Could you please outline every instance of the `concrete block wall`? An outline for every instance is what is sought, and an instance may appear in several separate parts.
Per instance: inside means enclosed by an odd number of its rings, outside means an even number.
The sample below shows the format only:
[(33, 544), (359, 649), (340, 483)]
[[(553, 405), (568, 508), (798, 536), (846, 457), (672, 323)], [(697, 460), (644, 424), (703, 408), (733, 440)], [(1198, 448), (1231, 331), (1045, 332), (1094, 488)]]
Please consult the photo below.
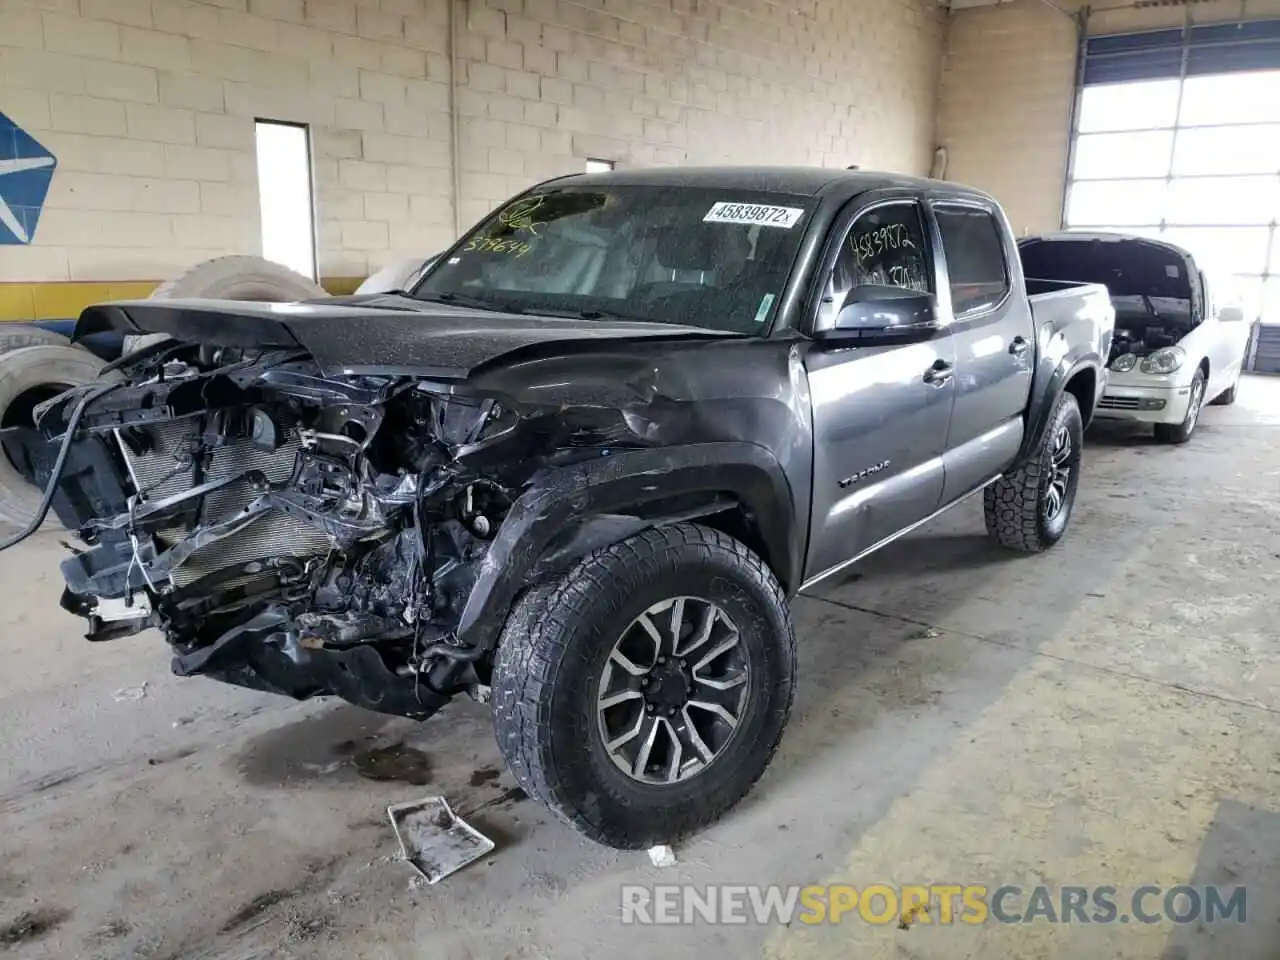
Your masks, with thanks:
[(957, 10), (951, 17), (939, 102), (938, 140), (948, 151), (947, 177), (990, 192), (1002, 202), (1016, 233), (1039, 233), (1059, 228), (1070, 138), (1070, 117), (1075, 91), (1078, 32), (1075, 22), (1038, 0), (1017, 0), (996, 6)]
[[(1037, 233), (1060, 229), (1071, 142), (1071, 123), (1080, 35), (1078, 24), (1040, 0), (1013, 0), (998, 5), (955, 10), (950, 18), (939, 103), (938, 139), (949, 151), (948, 177), (989, 191), (1003, 203), (1017, 233)], [(1280, 0), (1210, 0), (1189, 5), (1123, 6), (1090, 10), (1083, 22), (1086, 35), (1109, 35), (1173, 28), (1184, 25), (1280, 17)], [(1058, 6), (1077, 13), (1087, 5), (1081, 0), (1055, 0)]]
[[(0, 282), (161, 280), (202, 259), (230, 252), (260, 252), (260, 236), (253, 119), (306, 122), (312, 133), (320, 274), (359, 278), (390, 261), (437, 250), (454, 236), (449, 0), (0, 0), (0, 108), (50, 149), (60, 161), (33, 245), (0, 247)], [(634, 165), (724, 162), (850, 164), (924, 173), (931, 159), (945, 18), (933, 0), (456, 0), (460, 218), (465, 226), (521, 187), (550, 175), (581, 170), (588, 156)]]
[(931, 0), (802, 0), (786, 4), (750, 0), (472, 0), (458, 47), (464, 73), (459, 100), (462, 130), (463, 221), (470, 222), (526, 182), (582, 169), (584, 158), (597, 157), (637, 166), (715, 163), (794, 163), (836, 166), (852, 164), (924, 173), (931, 156), (937, 83), (945, 21)]

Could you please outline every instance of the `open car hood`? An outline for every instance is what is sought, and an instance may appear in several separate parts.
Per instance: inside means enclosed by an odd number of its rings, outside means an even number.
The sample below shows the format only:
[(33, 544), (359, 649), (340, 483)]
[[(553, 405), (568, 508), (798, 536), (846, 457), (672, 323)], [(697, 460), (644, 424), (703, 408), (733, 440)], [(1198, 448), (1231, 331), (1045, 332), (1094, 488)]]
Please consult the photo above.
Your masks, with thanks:
[(469, 309), (377, 295), (365, 300), (349, 299), (335, 305), (321, 301), (285, 304), (196, 299), (118, 301), (89, 307), (81, 314), (75, 333), (76, 339), (107, 330), (127, 334), (165, 334), (180, 340), (239, 348), (301, 348), (309, 352), (326, 375), (378, 373), (464, 380), (472, 371), (516, 352), (559, 353), (621, 341), (736, 338), (740, 334), (662, 323), (534, 317)]
[(1171, 243), (1141, 236), (1112, 233), (1067, 232), (1023, 239), (1018, 244), (1025, 276), (1036, 279), (1106, 284), (1112, 297), (1126, 297), (1192, 301), (1198, 299), (1198, 266), (1188, 251)]

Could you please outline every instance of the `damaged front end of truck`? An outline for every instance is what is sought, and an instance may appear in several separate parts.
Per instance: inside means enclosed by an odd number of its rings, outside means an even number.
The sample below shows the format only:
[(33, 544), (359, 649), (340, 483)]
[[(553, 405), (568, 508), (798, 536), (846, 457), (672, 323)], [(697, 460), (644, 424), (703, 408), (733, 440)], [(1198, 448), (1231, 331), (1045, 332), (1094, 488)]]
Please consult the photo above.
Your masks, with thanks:
[[(477, 377), (477, 371), (552, 341), (557, 363), (573, 365), (579, 329), (561, 322), (513, 319), (490, 338), (474, 316), (427, 319), (390, 311), (325, 306), (306, 318), (306, 307), (113, 304), (86, 312), (82, 328), (161, 331), (173, 337), (124, 359), (119, 382), (71, 390), (39, 409), (39, 427), (46, 437), (67, 447), (51, 500), (57, 515), (84, 542), (63, 564), (65, 608), (87, 619), (89, 640), (102, 641), (158, 627), (173, 648), (173, 670), (299, 698), (330, 694), (379, 712), (425, 719), (458, 692), (484, 693), (491, 650), (512, 602), (529, 580), (560, 568), (598, 543), (621, 539), (661, 517), (721, 510), (702, 478), (683, 492), (678, 479), (658, 492), (651, 477), (666, 470), (664, 446), (698, 431), (696, 405), (674, 403), (649, 384), (614, 382), (608, 371), (581, 377), (576, 400), (545, 390), (512, 389), (503, 372)], [(713, 333), (632, 324), (609, 331), (597, 323), (591, 333), (634, 345), (650, 336), (695, 347), (717, 338)], [(625, 514), (587, 508), (592, 484), (613, 485), (615, 501), (632, 501)], [(448, 358), (452, 366), (423, 366), (414, 353)]]

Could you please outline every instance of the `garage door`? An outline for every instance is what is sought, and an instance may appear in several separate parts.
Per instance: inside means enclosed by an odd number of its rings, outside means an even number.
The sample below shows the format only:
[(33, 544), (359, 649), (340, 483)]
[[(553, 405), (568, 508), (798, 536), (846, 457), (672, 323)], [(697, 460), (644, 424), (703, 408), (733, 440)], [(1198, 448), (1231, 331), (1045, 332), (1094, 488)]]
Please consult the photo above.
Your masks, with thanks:
[(1111, 229), (1162, 237), (1188, 247), (1211, 273), (1229, 281), (1252, 315), (1280, 324), (1280, 112), (1280, 24), (1279, 20), (1208, 25), (1130, 35), (1091, 38), (1086, 46), (1065, 214), (1069, 229)]

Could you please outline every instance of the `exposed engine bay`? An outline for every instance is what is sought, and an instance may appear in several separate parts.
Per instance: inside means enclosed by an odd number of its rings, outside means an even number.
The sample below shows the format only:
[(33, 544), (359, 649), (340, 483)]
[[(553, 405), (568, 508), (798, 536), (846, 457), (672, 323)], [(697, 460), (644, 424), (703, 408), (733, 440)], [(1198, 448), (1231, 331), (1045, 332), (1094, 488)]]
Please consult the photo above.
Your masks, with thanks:
[[(325, 377), (305, 351), (242, 349), (170, 344), (130, 363), (127, 381), (94, 399), (85, 411), (54, 501), (59, 516), (89, 546), (64, 562), (64, 607), (88, 619), (90, 640), (105, 640), (158, 626), (176, 653), (173, 669), (301, 698), (327, 692), (384, 712), (424, 717), (442, 696), (483, 683), (483, 666), (473, 652), (455, 644), (454, 629), (490, 543), (521, 488), (548, 458), (570, 463), (576, 452), (565, 418), (517, 416), (496, 401), (412, 378), (387, 376)], [(49, 401), (39, 412), (41, 429), (50, 437), (63, 432), (69, 412), (90, 386)]]
[[(554, 581), (588, 554), (654, 526), (697, 518), (747, 540), (755, 530), (761, 552), (775, 557), (784, 578), (800, 564), (790, 486), (769, 450), (804, 431), (804, 409), (756, 393), (759, 384), (799, 363), (786, 343), (761, 350), (733, 332), (627, 320), (538, 317), (438, 305), (393, 296), (309, 304), (121, 301), (85, 310), (77, 334), (107, 329), (165, 336), (109, 365), (100, 381), (62, 393), (35, 408), (44, 496), (28, 527), (0, 550), (37, 530), (50, 508), (81, 542), (63, 563), (63, 607), (88, 621), (88, 640), (105, 641), (157, 628), (173, 650), (172, 670), (302, 699), (330, 694), (378, 712), (425, 719), (459, 693), (486, 696), (500, 638), (521, 595), (538, 584)], [(707, 363), (710, 349), (735, 362)]]
[(1021, 241), (1019, 251), (1026, 277), (1042, 281), (1102, 283), (1107, 287), (1116, 311), (1116, 322), (1108, 364), (1129, 353), (1141, 358), (1177, 344), (1201, 321), (1205, 308), (1194, 280), (1197, 267), (1189, 255), (1178, 247), (1147, 238), (1117, 234), (1069, 233)]
[(1159, 350), (1176, 345), (1194, 329), (1192, 321), (1192, 304), (1190, 298), (1112, 295), (1117, 314), (1109, 363), (1118, 357), (1127, 354), (1145, 357)]

